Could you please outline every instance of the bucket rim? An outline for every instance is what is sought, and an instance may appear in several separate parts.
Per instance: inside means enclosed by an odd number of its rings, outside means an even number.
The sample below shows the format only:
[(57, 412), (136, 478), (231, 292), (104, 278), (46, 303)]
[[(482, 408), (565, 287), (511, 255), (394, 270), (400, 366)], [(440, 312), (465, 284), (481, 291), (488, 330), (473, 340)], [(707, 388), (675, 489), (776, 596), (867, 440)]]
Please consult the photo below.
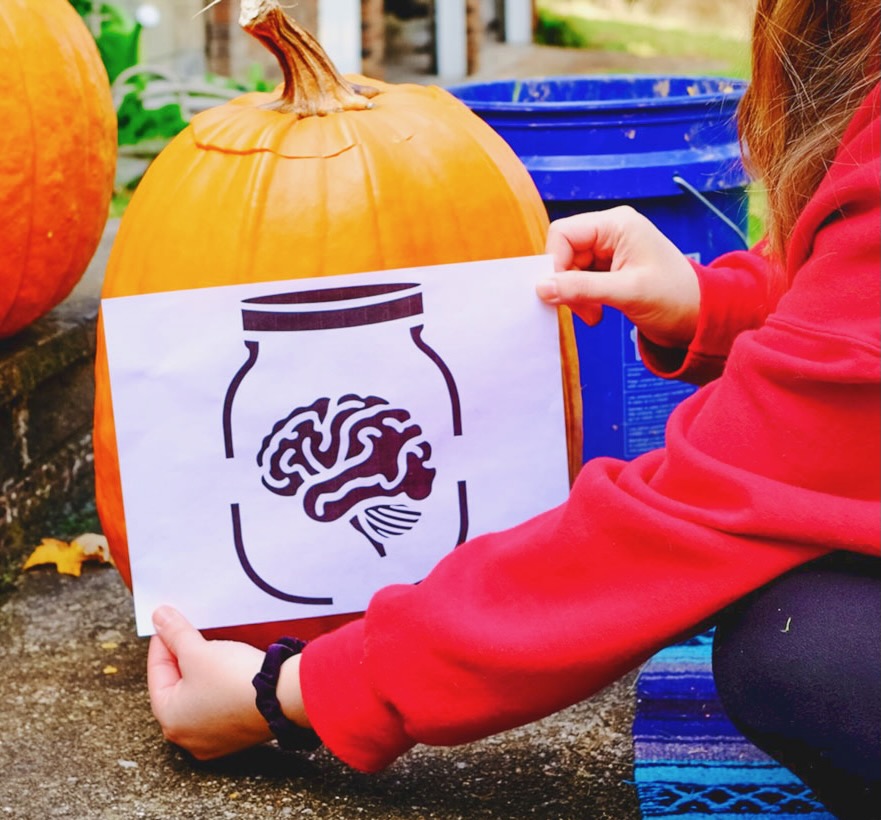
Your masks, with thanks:
[[(508, 112), (543, 111), (607, 111), (620, 109), (704, 106), (714, 103), (739, 102), (748, 85), (748, 80), (724, 76), (669, 74), (564, 74), (560, 75), (539, 75), (527, 77), (468, 82), (447, 86), (446, 90), (469, 107), (476, 110)], [(473, 99), (466, 94), (469, 90), (507, 85), (514, 87), (527, 84), (589, 82), (618, 82), (623, 81), (694, 83), (717, 83), (720, 87), (718, 91), (691, 93), (679, 93), (653, 97), (618, 98), (594, 100), (542, 100), (538, 99), (515, 101)]]

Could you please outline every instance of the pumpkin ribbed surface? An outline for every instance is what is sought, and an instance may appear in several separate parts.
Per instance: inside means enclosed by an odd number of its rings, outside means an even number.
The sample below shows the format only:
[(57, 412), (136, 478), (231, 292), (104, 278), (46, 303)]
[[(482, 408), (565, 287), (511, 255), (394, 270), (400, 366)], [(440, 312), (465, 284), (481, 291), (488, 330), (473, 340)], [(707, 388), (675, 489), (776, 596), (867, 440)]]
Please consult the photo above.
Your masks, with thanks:
[(116, 156), (116, 121), (107, 76), (91, 34), (67, 0), (5, 0), (0, 6), (0, 161), (0, 214), (4, 223), (0, 238), (0, 337), (13, 334), (58, 304), (81, 278), (98, 245), (106, 221), (113, 185)]
[(414, 86), (379, 86), (384, 89), (369, 111), (346, 112), (300, 120), (257, 107), (266, 95), (248, 95), (247, 103), (231, 103), (203, 113), (158, 156), (132, 200), (111, 256), (103, 295), (109, 297), (226, 284), (338, 274), (530, 254), (542, 250), (547, 224), (544, 208), (527, 172), (495, 134), (445, 91)]

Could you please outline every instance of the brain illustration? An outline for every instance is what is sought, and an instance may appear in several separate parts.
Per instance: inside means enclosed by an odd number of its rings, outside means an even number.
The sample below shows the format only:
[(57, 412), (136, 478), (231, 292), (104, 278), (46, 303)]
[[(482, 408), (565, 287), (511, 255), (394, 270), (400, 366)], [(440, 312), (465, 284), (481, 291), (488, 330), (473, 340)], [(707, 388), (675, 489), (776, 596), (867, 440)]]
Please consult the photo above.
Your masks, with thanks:
[[(339, 399), (321, 398), (307, 407), (300, 407), (276, 424), (263, 442), (257, 459), (264, 486), (281, 496), (299, 496), (307, 515), (320, 523), (339, 520), (362, 502), (406, 496), (415, 501), (426, 499), (430, 493), (436, 470), (425, 465), (431, 458), (431, 447), (406, 410), (393, 408), (382, 397), (347, 395)], [(396, 527), (406, 529), (411, 518), (404, 506), (381, 503), (366, 510), (374, 521), (378, 513), (393, 535)], [(362, 530), (354, 517), (350, 523)]]

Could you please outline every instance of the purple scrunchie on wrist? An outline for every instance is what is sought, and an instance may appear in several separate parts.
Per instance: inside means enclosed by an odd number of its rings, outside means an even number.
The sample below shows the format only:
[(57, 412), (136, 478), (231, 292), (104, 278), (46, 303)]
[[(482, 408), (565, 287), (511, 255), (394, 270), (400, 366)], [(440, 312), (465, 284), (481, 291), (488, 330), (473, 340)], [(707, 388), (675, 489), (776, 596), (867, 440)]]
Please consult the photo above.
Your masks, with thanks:
[(271, 731), (282, 748), (288, 750), (311, 751), (321, 746), (321, 740), (313, 730), (299, 726), (291, 721), (283, 714), (277, 695), (277, 687), (282, 664), (291, 657), (300, 653), (305, 646), (305, 642), (294, 638), (282, 637), (268, 647), (260, 672), (252, 680), (256, 693), (256, 705), (259, 712), (266, 720)]

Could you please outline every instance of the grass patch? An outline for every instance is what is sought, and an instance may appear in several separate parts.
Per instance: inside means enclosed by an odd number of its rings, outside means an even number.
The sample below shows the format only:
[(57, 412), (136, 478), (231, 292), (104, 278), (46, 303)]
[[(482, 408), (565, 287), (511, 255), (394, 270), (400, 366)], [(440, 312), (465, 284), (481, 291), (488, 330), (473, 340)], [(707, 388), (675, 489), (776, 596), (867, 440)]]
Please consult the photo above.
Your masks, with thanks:
[(752, 184), (749, 189), (748, 233), (749, 241), (751, 246), (757, 242), (764, 236), (767, 211), (767, 196), (765, 191), (759, 184)]
[(121, 218), (125, 211), (130, 201), (133, 191), (128, 188), (114, 190), (109, 211), (109, 218)]
[(673, 29), (658, 28), (647, 25), (607, 20), (590, 19), (572, 14), (561, 14), (548, 7), (539, 6), (536, 41), (542, 44), (632, 54), (636, 57), (650, 57), (659, 56), (697, 59), (717, 64), (719, 69), (707, 73), (736, 78), (747, 78), (749, 74), (749, 45), (744, 41), (720, 35)]

